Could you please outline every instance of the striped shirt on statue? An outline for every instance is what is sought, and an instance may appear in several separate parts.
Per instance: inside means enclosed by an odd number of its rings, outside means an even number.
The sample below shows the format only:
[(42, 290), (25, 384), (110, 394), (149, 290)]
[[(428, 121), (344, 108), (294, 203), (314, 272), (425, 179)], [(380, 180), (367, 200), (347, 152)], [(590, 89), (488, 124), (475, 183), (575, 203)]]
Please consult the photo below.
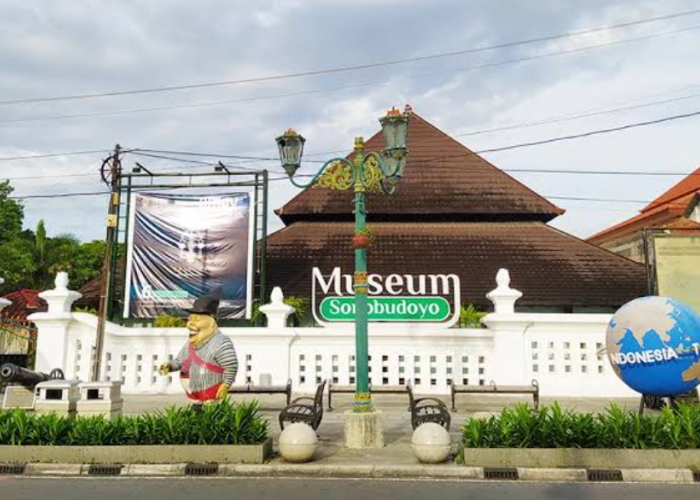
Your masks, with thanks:
[(172, 371), (181, 371), (181, 379), (188, 395), (192, 399), (204, 400), (213, 399), (217, 389), (223, 382), (230, 387), (234, 382), (238, 369), (238, 362), (236, 352), (233, 343), (230, 338), (217, 331), (210, 339), (194, 348), (188, 341), (171, 364)]

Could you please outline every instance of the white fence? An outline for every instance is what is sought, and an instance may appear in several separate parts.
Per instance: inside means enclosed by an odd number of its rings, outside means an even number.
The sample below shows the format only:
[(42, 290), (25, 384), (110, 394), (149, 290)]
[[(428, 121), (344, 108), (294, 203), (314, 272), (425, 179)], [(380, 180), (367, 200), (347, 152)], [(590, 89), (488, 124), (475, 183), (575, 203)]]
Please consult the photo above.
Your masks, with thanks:
[[(602, 351), (609, 315), (589, 314), (530, 314), (513, 312), (513, 305), (520, 295), (499, 275), (499, 287), (488, 295), (497, 311), (485, 318), (486, 329), (441, 328), (424, 324), (370, 324), (370, 373), (372, 386), (402, 385), (411, 380), (419, 393), (447, 394), (450, 384), (528, 384), (536, 378), (544, 396), (590, 396), (615, 397), (636, 395), (619, 381)], [(231, 337), (238, 353), (239, 367), (236, 384), (283, 384), (291, 378), (295, 392), (312, 392), (321, 380), (326, 379), (336, 384), (348, 385), (355, 383), (354, 332), (351, 325), (328, 328), (286, 328), (285, 322), (292, 309), (282, 304), (279, 293), (263, 310), (268, 316), (268, 328), (222, 328), (223, 333)], [(128, 328), (109, 323), (106, 327), (103, 367), (103, 378), (123, 381), (124, 393), (175, 393), (181, 391), (177, 372), (163, 378), (157, 372), (158, 365), (176, 355), (187, 340), (186, 329)], [(49, 311), (30, 317), (38, 326), (37, 370), (45, 371), (62, 367), (67, 377), (88, 380), (93, 357), (97, 318), (90, 314), (70, 312), (70, 306), (78, 295), (62, 286), (41, 295), (49, 301)]]

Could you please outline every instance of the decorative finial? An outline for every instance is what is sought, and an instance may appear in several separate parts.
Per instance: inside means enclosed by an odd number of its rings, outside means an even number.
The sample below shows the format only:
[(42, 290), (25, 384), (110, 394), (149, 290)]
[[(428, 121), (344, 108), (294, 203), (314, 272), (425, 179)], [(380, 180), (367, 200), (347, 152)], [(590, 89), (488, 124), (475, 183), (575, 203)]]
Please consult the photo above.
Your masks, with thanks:
[(356, 149), (360, 148), (364, 148), (365, 146), (364, 140), (362, 136), (357, 136), (355, 139), (354, 144), (354, 146)]
[(511, 280), (509, 273), (507, 269), (502, 268), (497, 272), (496, 281), (498, 288), (509, 288)]
[(274, 287), (270, 297), (272, 305), (273, 304), (282, 304), (283, 302), (284, 296), (282, 291), (280, 287)]
[(413, 109), (411, 105), (406, 103), (404, 111), (406, 113), (412, 113), (413, 111)]
[(69, 281), (68, 274), (67, 272), (58, 272), (55, 279), (55, 289), (58, 290), (64, 291), (68, 289), (68, 285)]
[(388, 110), (386, 115), (387, 117), (396, 116), (400, 116), (401, 114), (399, 110), (392, 106), (393, 107), (389, 110)]
[(299, 135), (294, 129), (290, 128), (285, 131), (284, 135), (292, 135), (294, 136)]

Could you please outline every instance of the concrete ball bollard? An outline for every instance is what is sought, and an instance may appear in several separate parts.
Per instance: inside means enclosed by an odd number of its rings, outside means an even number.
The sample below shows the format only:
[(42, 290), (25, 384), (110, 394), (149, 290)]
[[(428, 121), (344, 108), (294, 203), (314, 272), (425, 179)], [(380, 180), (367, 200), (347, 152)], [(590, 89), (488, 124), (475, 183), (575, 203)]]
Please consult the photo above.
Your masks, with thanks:
[(293, 423), (284, 429), (280, 435), (279, 440), (279, 450), (280, 454), (285, 461), (293, 463), (303, 463), (311, 461), (318, 445), (318, 438), (314, 430), (306, 424), (302, 423)]
[(445, 462), (451, 453), (451, 439), (448, 431), (438, 424), (429, 422), (420, 425), (414, 432), (412, 438), (412, 447), (415, 455), (421, 463), (434, 464)]

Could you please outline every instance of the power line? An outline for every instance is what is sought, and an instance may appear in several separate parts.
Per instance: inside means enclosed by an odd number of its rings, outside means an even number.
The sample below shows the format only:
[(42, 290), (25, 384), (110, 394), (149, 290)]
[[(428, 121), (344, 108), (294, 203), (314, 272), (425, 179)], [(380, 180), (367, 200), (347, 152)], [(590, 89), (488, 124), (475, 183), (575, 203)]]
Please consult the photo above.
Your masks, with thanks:
[(561, 122), (566, 121), (605, 115), (649, 107), (662, 105), (694, 98), (700, 97), (700, 93), (696, 93), (690, 95), (656, 101), (648, 103), (599, 110), (595, 110), (573, 113), (542, 119), (510, 125), (486, 129), (463, 133), (451, 134), (455, 137), (461, 137), (481, 135), (495, 132), (511, 130)]
[(11, 105), (33, 103), (75, 100), (91, 99), (129, 95), (157, 93), (202, 88), (206, 88), (275, 81), (338, 73), (431, 60), (451, 57), (549, 41), (618, 29), (688, 16), (699, 13), (700, 9), (673, 13), (634, 21), (630, 21), (607, 26), (538, 37), (493, 45), (439, 53), (422, 56), (385, 61), (358, 64), (339, 67), (242, 79), (147, 88), (56, 96), (8, 100), (0, 101), (0, 105)]
[[(406, 78), (401, 79), (377, 80), (333, 87), (296, 92), (227, 100), (143, 108), (86, 113), (0, 120), (0, 126), (23, 123), (109, 116), (165, 111), (170, 110), (199, 108), (223, 105), (241, 104), (283, 98), (317, 94), (347, 90), (366, 87), (396, 84)], [(532, 56), (522, 57), (478, 65), (474, 65), (454, 70), (443, 72), (414, 75), (409, 78), (414, 80), (419, 79), (441, 77), (482, 69), (487, 69), (501, 67), (553, 57), (577, 53), (650, 39), (700, 29), (700, 25), (697, 25), (668, 31), (570, 49), (549, 52)]]
[(527, 147), (535, 146), (576, 139), (615, 132), (678, 120), (692, 117), (700, 115), (700, 110), (694, 112), (669, 116), (653, 120), (633, 123), (611, 128), (594, 130), (583, 133), (557, 137), (543, 140), (523, 143), (502, 147), (475, 151), (476, 154), (482, 154), (505, 151)]
[(77, 151), (58, 153), (53, 153), (30, 155), (19, 156), (9, 157), (0, 157), (0, 161), (12, 161), (27, 160), (68, 156), (87, 155), (101, 153), (110, 152), (110, 150), (102, 149), (97, 150)]
[[(700, 110), (689, 113), (668, 116), (653, 120), (632, 123), (616, 127), (594, 130), (578, 134), (550, 138), (542, 140), (516, 144), (471, 152), (467, 150), (464, 151), (476, 155), (542, 145), (611, 133), (688, 118), (700, 115)], [(133, 154), (177, 161), (207, 165), (215, 165), (213, 163), (196, 160), (187, 160), (171, 156), (157, 155), (161, 152), (172, 155), (224, 158), (243, 160), (266, 161), (279, 161), (277, 158), (245, 155), (233, 155), (185, 151), (144, 149), (125, 150)], [(561, 170), (531, 169), (502, 169), (502, 171), (509, 172), (556, 173), (602, 175), (656, 175), (660, 176), (677, 175), (699, 175), (694, 173), (650, 172), (615, 171), (606, 173), (590, 170), (571, 171)], [(4, 161), (98, 153), (107, 150), (85, 151), (16, 157), (10, 157), (0, 158), (0, 161)], [(424, 164), (431, 161), (462, 157), (465, 153), (457, 155), (437, 156), (416, 162)], [(234, 165), (233, 167), (245, 170), (250, 168)], [(313, 163), (324, 163), (321, 159)]]
[[(20, 200), (35, 199), (48, 199), (91, 196), (108, 195), (110, 191), (99, 191), (95, 192), (58, 193), (39, 195), (13, 196), (8, 199)], [(544, 195), (545, 198), (565, 200), (576, 201), (604, 202), (617, 203), (631, 203), (646, 204), (650, 203), (649, 201), (625, 199), (615, 199), (595, 198), (579, 197), (557, 196)], [(182, 186), (175, 186), (168, 188), (159, 188), (158, 191), (174, 189), (190, 189), (207, 186), (192, 186), (184, 185)], [(283, 177), (269, 179), (272, 181), (279, 181), (287, 179)], [(149, 190), (149, 186), (137, 186), (143, 190)]]

